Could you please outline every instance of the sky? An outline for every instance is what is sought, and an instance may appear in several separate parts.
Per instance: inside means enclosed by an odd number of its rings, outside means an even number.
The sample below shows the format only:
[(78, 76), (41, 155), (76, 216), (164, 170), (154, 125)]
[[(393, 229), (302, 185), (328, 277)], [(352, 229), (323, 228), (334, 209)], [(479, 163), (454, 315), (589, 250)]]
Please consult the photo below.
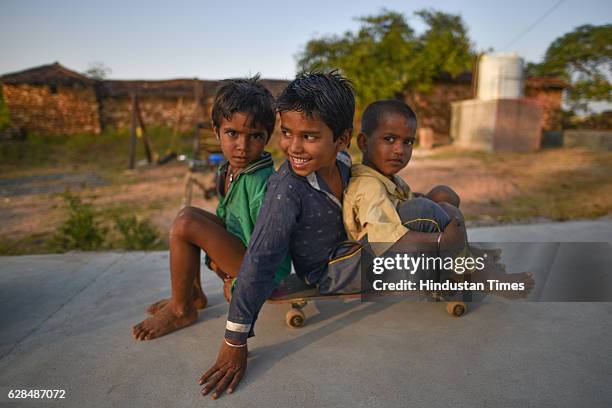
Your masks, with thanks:
[(583, 24), (601, 25), (612, 22), (612, 0), (566, 0), (527, 32), (523, 33), (560, 0), (529, 0), (497, 1), (493, 0), (401, 1), (356, 0), (343, 2), (327, 0), (241, 1), (156, 1), (20, 0), (0, 0), (0, 75), (57, 61), (71, 69), (82, 72), (95, 62), (101, 62), (112, 69), (109, 77), (115, 79), (155, 79), (186, 78), (217, 79), (250, 75), (260, 72), (264, 78), (292, 79), (296, 69), (296, 56), (308, 40), (316, 36), (335, 34), (357, 29), (356, 17), (378, 13), (384, 8), (403, 13), (418, 33), (425, 27), (412, 13), (418, 9), (429, 8), (461, 15), (469, 30), (469, 35), (477, 50), (515, 51), (527, 61), (540, 62), (548, 46), (553, 40)]

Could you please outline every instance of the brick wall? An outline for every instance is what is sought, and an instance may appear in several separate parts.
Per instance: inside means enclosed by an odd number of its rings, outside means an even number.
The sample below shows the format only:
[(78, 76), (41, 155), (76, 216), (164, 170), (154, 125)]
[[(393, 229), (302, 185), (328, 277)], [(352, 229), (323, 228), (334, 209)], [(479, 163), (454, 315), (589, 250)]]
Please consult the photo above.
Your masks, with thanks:
[(543, 131), (557, 131), (562, 130), (562, 117), (561, 113), (562, 97), (562, 89), (547, 89), (526, 87), (525, 94), (526, 98), (535, 100), (542, 109), (542, 121), (541, 123)]
[(430, 93), (421, 93), (409, 91), (405, 94), (405, 101), (414, 109), (418, 119), (418, 125), (420, 129), (432, 129), (426, 133), (432, 133), (432, 141), (433, 145), (450, 144), (451, 107), (451, 102), (454, 102), (472, 98), (472, 90), (471, 85), (462, 83), (443, 83), (434, 86)]
[[(177, 122), (179, 111), (179, 98), (139, 97), (139, 103), (140, 109), (145, 126), (163, 126), (169, 128), (173, 128)], [(107, 97), (103, 99), (101, 113), (103, 126), (117, 128), (129, 128), (131, 121), (131, 116), (132, 102), (130, 97)], [(179, 125), (179, 131), (187, 132), (193, 130), (195, 122), (202, 115), (196, 112), (196, 105), (194, 99), (183, 98), (182, 105), (180, 108), (182, 118)]]
[(72, 134), (86, 132), (96, 134), (100, 132), (98, 106), (93, 88), (36, 86), (24, 84), (15, 85), (9, 84), (2, 84), (2, 93), (10, 114), (11, 122), (13, 126), (42, 134)]
[[(131, 98), (127, 96), (104, 96), (99, 107), (94, 88), (76, 85), (72, 87), (60, 86), (52, 88), (46, 85), (37, 86), (24, 84), (4, 84), (2, 90), (14, 126), (43, 134), (71, 134), (83, 132), (99, 133), (102, 127), (129, 128), (131, 119)], [(404, 100), (415, 109), (419, 122), (419, 128), (426, 130), (430, 134), (435, 145), (450, 143), (451, 103), (472, 98), (472, 89), (470, 83), (460, 82), (443, 82), (435, 85), (431, 93), (406, 92)], [(176, 124), (179, 97), (159, 96), (141, 96), (139, 100), (141, 111), (145, 125), (173, 128)], [(526, 98), (536, 100), (543, 109), (542, 128), (545, 131), (561, 129), (561, 90), (553, 89), (526, 87)], [(209, 119), (212, 96), (205, 94), (203, 112), (196, 111), (194, 97), (183, 97), (180, 131), (191, 131), (198, 118)]]

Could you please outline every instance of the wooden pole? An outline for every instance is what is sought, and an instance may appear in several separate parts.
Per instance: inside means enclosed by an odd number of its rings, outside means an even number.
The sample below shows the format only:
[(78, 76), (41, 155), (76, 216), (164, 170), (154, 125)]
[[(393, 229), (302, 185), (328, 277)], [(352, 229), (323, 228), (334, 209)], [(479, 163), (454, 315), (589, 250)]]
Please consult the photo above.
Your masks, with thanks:
[(152, 164), (152, 158), (151, 145), (148, 139), (145, 126), (140, 109), (139, 104), (138, 98), (136, 95), (135, 101), (135, 105), (137, 117), (142, 134), (143, 142), (145, 148), (145, 152), (147, 159), (148, 164)]
[(475, 56), (475, 60), (472, 69), (472, 99), (476, 99), (477, 97), (478, 84), (479, 70), (479, 64), (481, 57), (484, 54), (480, 53), (479, 53)]
[(135, 94), (131, 94), (131, 121), (130, 134), (129, 157), (129, 169), (135, 169), (135, 155), (137, 134), (136, 133), (137, 124), (136, 103), (136, 98)]

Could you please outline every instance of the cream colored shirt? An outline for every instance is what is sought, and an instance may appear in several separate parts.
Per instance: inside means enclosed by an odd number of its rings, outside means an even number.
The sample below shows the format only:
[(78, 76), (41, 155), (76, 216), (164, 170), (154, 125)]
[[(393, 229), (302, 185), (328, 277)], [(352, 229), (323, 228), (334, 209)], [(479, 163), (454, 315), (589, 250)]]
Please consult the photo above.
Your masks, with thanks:
[(413, 197), (408, 185), (398, 176), (394, 175), (392, 180), (373, 169), (362, 164), (356, 164), (351, 167), (351, 178), (343, 199), (343, 218), (347, 234), (350, 239), (358, 240), (367, 234), (369, 243), (379, 243), (373, 251), (378, 255), (387, 250), (409, 230), (403, 226), (397, 211), (398, 204)]

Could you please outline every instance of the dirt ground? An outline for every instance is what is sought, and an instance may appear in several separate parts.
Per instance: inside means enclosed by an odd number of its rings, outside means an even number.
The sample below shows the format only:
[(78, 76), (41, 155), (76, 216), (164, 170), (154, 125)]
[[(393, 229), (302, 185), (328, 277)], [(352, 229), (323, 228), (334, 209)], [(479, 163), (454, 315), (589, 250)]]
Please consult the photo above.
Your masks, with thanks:
[[(470, 225), (555, 219), (596, 218), (612, 214), (612, 153), (573, 149), (553, 149), (531, 154), (493, 154), (462, 151), (451, 146), (430, 151), (416, 150), (409, 165), (400, 173), (414, 191), (425, 192), (437, 184), (449, 185), (458, 192), (462, 200), (461, 207)], [(162, 240), (166, 240), (172, 220), (181, 206), (186, 169), (183, 164), (175, 162), (164, 166), (148, 167), (135, 170), (106, 173), (57, 168), (44, 169), (22, 177), (0, 178), (0, 253), (11, 254), (48, 252), (44, 243), (66, 217), (67, 207), (61, 194), (67, 188), (79, 195), (84, 202), (92, 204), (104, 223), (114, 214), (126, 215), (135, 214), (141, 218), (149, 218), (158, 229)], [(217, 199), (205, 200), (197, 193), (192, 204), (214, 212)]]

